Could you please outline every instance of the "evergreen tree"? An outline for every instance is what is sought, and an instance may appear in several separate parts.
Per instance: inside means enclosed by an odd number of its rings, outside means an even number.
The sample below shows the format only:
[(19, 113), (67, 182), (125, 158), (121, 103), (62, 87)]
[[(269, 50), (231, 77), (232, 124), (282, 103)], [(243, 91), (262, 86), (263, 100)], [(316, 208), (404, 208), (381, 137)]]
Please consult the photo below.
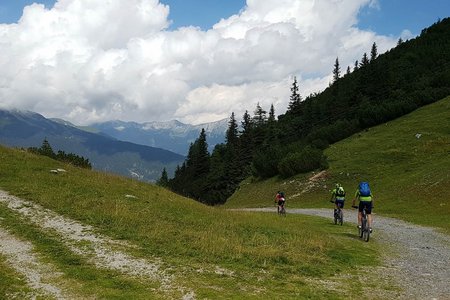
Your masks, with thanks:
[(369, 61), (367, 53), (364, 53), (361, 61), (360, 66), (361, 67), (367, 66), (369, 63)]
[(347, 67), (346, 75), (349, 75), (351, 72), (350, 66)]
[(273, 124), (275, 121), (275, 110), (273, 105), (272, 103), (269, 111), (268, 123), (270, 124)]
[(243, 119), (241, 122), (242, 131), (240, 133), (240, 146), (239, 157), (240, 163), (245, 173), (247, 168), (251, 163), (254, 151), (254, 128), (252, 119), (248, 111), (244, 112)]
[(371, 55), (370, 62), (373, 62), (377, 57), (378, 56), (377, 47), (376, 43), (374, 42), (371, 49)]
[(398, 46), (403, 43), (402, 37), (401, 39), (400, 37), (397, 43), (397, 47)]
[(340, 78), (341, 72), (338, 58), (336, 58), (333, 71), (333, 82), (335, 82)]
[(294, 112), (298, 110), (301, 104), (302, 99), (299, 92), (299, 88), (297, 80), (295, 76), (294, 77), (294, 81), (291, 88), (291, 93), (290, 100), (288, 108), (288, 112)]
[(359, 62), (360, 61), (356, 60), (354, 66), (354, 71), (357, 71), (359, 68)]
[(226, 144), (231, 145), (234, 147), (237, 145), (238, 139), (238, 126), (236, 121), (234, 112), (231, 113), (230, 119), (228, 123), (228, 128), (226, 134)]
[(264, 110), (262, 108), (259, 103), (258, 103), (254, 112), (254, 118), (253, 116), (254, 123), (256, 127), (259, 127), (265, 124), (267, 120), (267, 115), (266, 117), (267, 112)]
[(209, 157), (208, 146), (206, 140), (206, 133), (204, 128), (202, 128), (198, 139), (191, 145), (189, 150), (188, 155), (186, 166), (188, 170), (189, 175), (193, 176), (195, 178), (199, 176), (204, 175), (209, 171)]
[(169, 181), (168, 176), (166, 169), (167, 168), (163, 168), (162, 173), (160, 178), (157, 182), (157, 184), (164, 187), (168, 186)]
[(45, 138), (40, 149), (39, 148), (39, 153), (42, 155), (47, 156), (51, 158), (55, 158), (56, 156), (50, 144), (46, 138)]

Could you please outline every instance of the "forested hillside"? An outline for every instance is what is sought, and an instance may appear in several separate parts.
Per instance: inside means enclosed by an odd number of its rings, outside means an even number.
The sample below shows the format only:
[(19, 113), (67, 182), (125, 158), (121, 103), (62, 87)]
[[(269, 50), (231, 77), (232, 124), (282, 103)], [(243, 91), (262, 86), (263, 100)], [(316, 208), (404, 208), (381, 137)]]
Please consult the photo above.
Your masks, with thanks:
[(273, 105), (268, 113), (258, 105), (252, 116), (247, 112), (243, 115), (242, 128), (240, 132), (234, 113), (230, 117), (226, 139), (226, 143), (216, 146), (211, 155), (207, 149), (207, 137), (204, 130), (190, 148), (186, 161), (176, 169), (174, 179), (161, 178), (160, 183), (179, 193), (209, 204), (217, 204), (224, 203), (243, 179), (251, 175), (257, 178), (267, 178), (278, 175), (287, 177), (319, 168), (327, 168), (327, 162), (323, 152), (329, 145), (367, 128), (402, 116), (422, 106), (436, 101), (450, 95), (450, 19), (446, 18), (423, 30), (420, 36), (408, 41), (399, 41), (397, 46), (384, 54), (378, 55), (375, 42), (369, 54), (364, 53), (360, 62), (356, 60), (353, 69), (347, 68), (347, 72), (342, 77), (338, 57), (333, 70), (334, 82), (320, 94), (309, 95), (304, 100), (301, 95), (301, 84), (295, 79), (292, 85), (290, 102), (287, 113), (276, 118)]

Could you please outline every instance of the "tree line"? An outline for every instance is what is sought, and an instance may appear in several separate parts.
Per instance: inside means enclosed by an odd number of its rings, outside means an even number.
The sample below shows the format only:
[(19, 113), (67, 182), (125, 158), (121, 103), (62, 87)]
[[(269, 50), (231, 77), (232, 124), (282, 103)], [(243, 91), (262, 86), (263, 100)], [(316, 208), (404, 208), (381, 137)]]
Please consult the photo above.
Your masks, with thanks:
[(29, 152), (49, 157), (56, 160), (71, 164), (75, 166), (83, 168), (92, 169), (92, 166), (88, 159), (85, 158), (72, 153), (66, 153), (60, 150), (56, 153), (53, 150), (50, 144), (47, 139), (44, 139), (42, 144), (40, 148), (34, 147), (30, 147), (27, 149)]
[(364, 53), (360, 62), (356, 60), (352, 71), (349, 65), (346, 73), (342, 75), (338, 57), (333, 67), (333, 80), (323, 92), (309, 95), (304, 100), (300, 93), (299, 83), (295, 77), (292, 84), (289, 105), (285, 114), (276, 117), (273, 105), (266, 111), (258, 104), (252, 114), (245, 112), (239, 125), (234, 114), (230, 115), (225, 143), (217, 145), (211, 153), (208, 152), (206, 132), (202, 130), (197, 140), (191, 144), (186, 160), (176, 170), (173, 178), (169, 179), (165, 169), (158, 183), (176, 192), (210, 205), (223, 204), (239, 186), (240, 182), (247, 177), (266, 178), (277, 176), (287, 177), (317, 169), (327, 168), (328, 164), (323, 152), (329, 145), (367, 128), (386, 122), (406, 114), (422, 106), (444, 98), (450, 94), (450, 23), (450, 19), (446, 18), (423, 30), (420, 36), (408, 41), (399, 40), (397, 46), (379, 56), (376, 43), (373, 44), (369, 55)]

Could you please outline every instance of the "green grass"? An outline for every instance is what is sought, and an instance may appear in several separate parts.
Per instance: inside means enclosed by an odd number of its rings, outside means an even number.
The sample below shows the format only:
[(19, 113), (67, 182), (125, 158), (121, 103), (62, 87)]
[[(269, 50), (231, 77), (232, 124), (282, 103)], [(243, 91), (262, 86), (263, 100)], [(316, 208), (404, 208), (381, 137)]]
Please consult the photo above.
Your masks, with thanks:
[[(169, 273), (175, 276), (176, 284), (195, 291), (197, 298), (231, 299), (316, 298), (339, 299), (339, 292), (317, 284), (317, 280), (332, 280), (341, 282), (342, 288), (349, 290), (347, 295), (356, 295), (364, 286), (364, 282), (354, 283), (348, 275), (357, 276), (359, 267), (377, 265), (378, 248), (375, 243), (362, 243), (356, 238), (353, 226), (335, 227), (327, 220), (311, 217), (290, 215), (286, 218), (280, 218), (275, 214), (238, 212), (205, 206), (156, 186), (112, 175), (76, 168), (22, 151), (0, 147), (0, 188), (25, 199), (33, 201), (59, 213), (95, 227), (99, 232), (115, 238), (129, 241), (137, 245), (132, 254), (144, 258), (160, 257)], [(19, 218), (0, 204), (1, 223), (15, 234), (32, 242), (40, 256), (55, 265), (74, 290), (79, 290), (82, 296), (93, 296), (104, 298), (139, 298), (148, 291), (146, 285), (114, 272), (96, 269), (83, 258), (74, 254), (51, 233), (38, 228)], [(64, 168), (68, 172), (55, 175), (48, 171), (57, 168)], [(153, 298), (160, 297), (160, 293), (154, 292)], [(132, 195), (137, 198), (130, 198), (125, 195)]]
[[(397, 217), (414, 223), (441, 228), (446, 232), (450, 233), (450, 151), (450, 96), (438, 102), (423, 107), (408, 115), (388, 123), (375, 127), (330, 146), (325, 153), (328, 157), (330, 167), (308, 192), (301, 193), (308, 184), (308, 179), (314, 174), (305, 174), (287, 179), (273, 178), (268, 180), (252, 182), (248, 179), (224, 206), (227, 207), (251, 207), (270, 206), (277, 190), (287, 191), (287, 205), (293, 207), (329, 207), (330, 192), (335, 182), (340, 182), (346, 188), (348, 201), (352, 199), (359, 181), (369, 180), (375, 197), (375, 211), (383, 215)], [(416, 138), (416, 134), (421, 134), (420, 138)]]
[(8, 265), (5, 258), (0, 255), (0, 299), (14, 299), (11, 295), (15, 295), (17, 299), (29, 298), (30, 293), (30, 289), (26, 286), (24, 277), (18, 274), (11, 268)]
[[(149, 285), (148, 283), (144, 285), (136, 280), (133, 280), (113, 271), (96, 268), (84, 258), (70, 251), (68, 247), (64, 245), (60, 242), (60, 237), (49, 231), (44, 231), (8, 210), (2, 205), (0, 205), (0, 216), (1, 220), (0, 225), (8, 229), (8, 231), (23, 240), (27, 240), (31, 241), (41, 260), (57, 267), (60, 272), (64, 273), (63, 280), (63, 286), (71, 292), (83, 298), (130, 299), (146, 299), (149, 293), (153, 292), (153, 298), (165, 299), (164, 295), (155, 293), (154, 291), (158, 288), (157, 284)], [(21, 286), (17, 282), (14, 286)]]

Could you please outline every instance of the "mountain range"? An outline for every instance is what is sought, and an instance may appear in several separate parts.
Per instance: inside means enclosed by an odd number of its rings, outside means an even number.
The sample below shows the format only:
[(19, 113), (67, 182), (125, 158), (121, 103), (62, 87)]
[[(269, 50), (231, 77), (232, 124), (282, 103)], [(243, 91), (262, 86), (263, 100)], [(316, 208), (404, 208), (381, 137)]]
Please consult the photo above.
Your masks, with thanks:
[(120, 140), (103, 133), (95, 133), (82, 130), (71, 124), (62, 120), (52, 120), (34, 112), (14, 110), (0, 110), (0, 144), (12, 147), (40, 147), (45, 138), (56, 152), (60, 150), (82, 156), (90, 161), (94, 169), (118, 174), (146, 181), (155, 181), (160, 177), (162, 169), (165, 168), (169, 174), (173, 173), (177, 165), (184, 161), (185, 156), (163, 149)]
[(88, 130), (93, 130), (94, 132), (106, 134), (119, 140), (155, 147), (166, 149), (182, 155), (186, 155), (189, 149), (190, 144), (194, 142), (199, 136), (200, 132), (204, 127), (207, 137), (208, 147), (211, 153), (215, 145), (224, 142), (226, 133), (228, 126), (228, 119), (223, 119), (218, 121), (196, 125), (185, 124), (176, 120), (164, 122), (149, 122), (143, 123), (116, 121), (112, 121), (101, 123), (92, 124)]

